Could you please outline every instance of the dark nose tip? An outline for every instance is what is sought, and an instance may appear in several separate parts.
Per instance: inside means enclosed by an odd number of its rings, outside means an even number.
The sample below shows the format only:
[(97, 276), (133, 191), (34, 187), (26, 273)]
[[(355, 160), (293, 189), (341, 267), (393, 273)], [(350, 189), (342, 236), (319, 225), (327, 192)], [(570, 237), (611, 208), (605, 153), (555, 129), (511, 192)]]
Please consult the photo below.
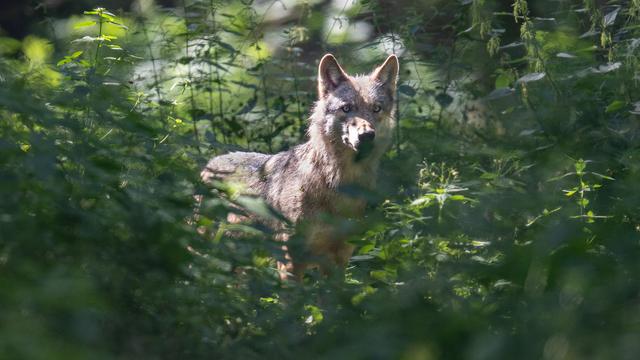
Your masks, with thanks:
[(375, 136), (375, 131), (368, 131), (366, 132), (360, 133), (358, 137), (360, 142), (370, 142), (374, 140)]

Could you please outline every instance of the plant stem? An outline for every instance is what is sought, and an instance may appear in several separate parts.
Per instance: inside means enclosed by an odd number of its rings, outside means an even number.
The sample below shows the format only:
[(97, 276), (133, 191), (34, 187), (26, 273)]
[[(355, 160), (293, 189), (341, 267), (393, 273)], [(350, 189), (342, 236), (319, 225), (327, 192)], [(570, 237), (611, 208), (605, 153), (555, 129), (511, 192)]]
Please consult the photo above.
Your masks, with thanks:
[(193, 80), (191, 70), (191, 60), (189, 60), (189, 25), (188, 21), (186, 0), (183, 0), (183, 4), (185, 27), (185, 55), (187, 62), (187, 74), (189, 82), (190, 102), (191, 108), (190, 114), (193, 125), (193, 129), (195, 144), (198, 153), (201, 153), (199, 142), (199, 138), (196, 119), (194, 115), (194, 112), (196, 108), (195, 99), (193, 91)]
[(162, 96), (160, 88), (160, 84), (158, 72), (156, 66), (156, 60), (153, 53), (152, 46), (151, 42), (144, 19), (141, 19), (141, 23), (143, 31), (147, 45), (152, 66), (153, 75), (154, 79), (154, 84), (153, 84), (156, 94), (158, 98), (159, 110), (159, 119), (162, 124), (164, 121), (164, 116)]
[[(220, 69), (216, 66), (216, 77), (218, 97), (218, 113), (219, 123), (221, 128), (223, 127), (224, 119), (224, 107), (222, 93), (222, 80), (220, 74)], [(216, 65), (218, 62), (218, 53), (216, 48), (215, 55), (215, 59)], [(224, 132), (223, 133), (223, 139), (226, 144), (228, 141)]]
[(102, 35), (103, 21), (102, 14), (102, 10), (99, 10), (98, 13), (99, 29), (97, 45), (94, 60), (94, 67), (97, 73), (97, 71), (99, 56), (99, 51), (102, 45), (102, 40), (103, 42)]
[[(269, 124), (269, 132), (267, 138), (266, 137), (269, 152), (273, 152), (272, 145), (272, 140), (274, 128), (273, 123), (274, 119), (270, 119), (270, 113), (269, 109), (268, 96), (266, 82), (265, 64), (266, 63), (262, 62), (261, 71), (261, 79), (263, 94), (265, 117)], [(263, 59), (260, 60), (263, 61)]]

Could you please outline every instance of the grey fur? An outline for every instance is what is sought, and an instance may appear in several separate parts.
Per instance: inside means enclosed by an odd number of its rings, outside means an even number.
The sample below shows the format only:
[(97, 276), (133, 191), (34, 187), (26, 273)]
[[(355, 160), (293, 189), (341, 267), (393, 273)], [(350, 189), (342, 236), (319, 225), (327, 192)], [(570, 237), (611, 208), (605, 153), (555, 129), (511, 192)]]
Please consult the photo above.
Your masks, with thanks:
[[(282, 275), (288, 270), (300, 279), (305, 268), (310, 265), (320, 265), (325, 271), (336, 265), (341, 268), (348, 262), (354, 247), (345, 242), (346, 233), (336, 224), (336, 219), (353, 219), (362, 216), (366, 203), (364, 199), (341, 192), (341, 188), (351, 186), (374, 189), (379, 160), (391, 143), (398, 71), (398, 60), (393, 54), (385, 63), (369, 75), (351, 77), (344, 72), (333, 56), (328, 54), (324, 56), (319, 65), (318, 84), (319, 99), (314, 106), (308, 131), (308, 141), (289, 150), (273, 155), (242, 152), (236, 152), (212, 158), (200, 175), (206, 183), (214, 179), (244, 184), (245, 193), (260, 196), (293, 223), (298, 224), (303, 241), (301, 251), (290, 251), (288, 264), (279, 266)], [(375, 137), (368, 147), (364, 147), (363, 132), (375, 132)], [(283, 232), (281, 239), (285, 242), (291, 237)]]

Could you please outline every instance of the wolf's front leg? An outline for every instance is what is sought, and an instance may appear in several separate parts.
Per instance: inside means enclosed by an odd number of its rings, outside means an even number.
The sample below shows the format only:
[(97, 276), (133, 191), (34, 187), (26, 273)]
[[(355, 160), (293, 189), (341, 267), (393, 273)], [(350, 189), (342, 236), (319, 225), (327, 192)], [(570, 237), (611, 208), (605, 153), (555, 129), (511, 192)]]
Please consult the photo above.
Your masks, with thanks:
[[(307, 265), (301, 262), (293, 260), (289, 246), (290, 245), (282, 245), (281, 248), (284, 254), (284, 261), (277, 261), (277, 268), (279, 276), (282, 281), (287, 281), (292, 278), (298, 282), (302, 282), (303, 278)], [(288, 243), (291, 238), (290, 233), (282, 232), (276, 235), (276, 240), (284, 243)]]
[(306, 264), (298, 263), (293, 263), (290, 259), (286, 262), (282, 262), (278, 261), (277, 266), (280, 278), (284, 282), (292, 279), (300, 283), (303, 281), (304, 273), (306, 269)]
[(328, 227), (315, 231), (310, 242), (310, 251), (312, 255), (313, 263), (318, 265), (322, 274), (328, 276), (335, 274), (343, 274), (354, 250), (354, 246), (346, 242), (346, 235), (337, 232), (333, 229)]
[(333, 239), (333, 244), (324, 255), (325, 260), (320, 263), (320, 269), (323, 275), (328, 276), (338, 273), (343, 274), (354, 250), (354, 246), (341, 239), (339, 240)]

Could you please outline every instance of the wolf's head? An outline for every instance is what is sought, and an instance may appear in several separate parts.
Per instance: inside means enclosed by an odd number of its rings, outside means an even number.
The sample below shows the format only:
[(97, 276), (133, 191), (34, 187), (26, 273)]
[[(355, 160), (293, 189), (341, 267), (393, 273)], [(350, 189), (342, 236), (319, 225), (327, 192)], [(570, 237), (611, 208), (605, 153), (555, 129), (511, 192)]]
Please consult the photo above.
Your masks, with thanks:
[(387, 148), (391, 141), (395, 105), (396, 87), (399, 69), (398, 58), (394, 55), (389, 56), (383, 64), (375, 69), (371, 74), (362, 76), (350, 76), (345, 73), (333, 55), (327, 54), (321, 59), (318, 70), (318, 88), (319, 98), (312, 119), (310, 133), (313, 141), (314, 136), (322, 138), (338, 151), (352, 156), (355, 161), (379, 157)]

